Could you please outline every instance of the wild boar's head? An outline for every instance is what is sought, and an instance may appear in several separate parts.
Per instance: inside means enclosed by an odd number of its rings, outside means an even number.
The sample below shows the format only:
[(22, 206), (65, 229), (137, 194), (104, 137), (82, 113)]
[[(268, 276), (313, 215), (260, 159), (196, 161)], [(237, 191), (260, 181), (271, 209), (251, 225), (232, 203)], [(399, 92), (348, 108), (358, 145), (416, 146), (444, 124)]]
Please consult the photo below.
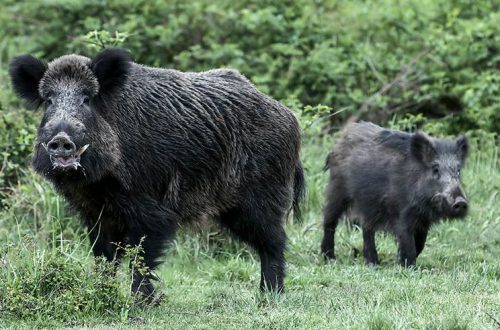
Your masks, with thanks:
[(467, 214), (468, 206), (468, 201), (460, 182), (461, 170), (467, 156), (468, 148), (467, 138), (463, 136), (455, 140), (436, 139), (429, 137), (422, 133), (417, 133), (412, 137), (411, 146), (411, 152), (415, 159), (423, 165), (424, 173), (419, 178), (421, 188), (426, 196), (430, 196), (433, 204), (433, 208), (439, 217), (458, 218), (462, 218)]
[(16, 58), (11, 62), (9, 70), (14, 89), (18, 95), (25, 99), (31, 107), (37, 108), (42, 104), (44, 109), (43, 116), (37, 132), (37, 140), (32, 164), (36, 171), (53, 181), (67, 180), (92, 182), (96, 181), (113, 168), (120, 159), (120, 151), (118, 137), (110, 119), (112, 115), (103, 105), (114, 98), (116, 93), (126, 80), (131, 63), (131, 57), (127, 52), (117, 49), (107, 49), (98, 54), (92, 59), (77, 55), (65, 55), (47, 64), (30, 55), (24, 55)]

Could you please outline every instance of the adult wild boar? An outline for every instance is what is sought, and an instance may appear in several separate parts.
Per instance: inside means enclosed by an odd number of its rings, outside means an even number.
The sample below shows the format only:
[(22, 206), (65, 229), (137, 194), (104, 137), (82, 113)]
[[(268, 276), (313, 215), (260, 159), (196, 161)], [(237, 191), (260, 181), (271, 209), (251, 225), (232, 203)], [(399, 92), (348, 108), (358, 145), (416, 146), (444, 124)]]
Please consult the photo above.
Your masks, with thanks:
[[(260, 92), (244, 77), (236, 71), (221, 69), (200, 73), (185, 73), (174, 70), (147, 67), (133, 62), (129, 53), (120, 49), (105, 49), (92, 58), (68, 54), (46, 64), (28, 54), (12, 60), (9, 71), (15, 91), (33, 106), (44, 105), (44, 114), (38, 130), (32, 165), (37, 172), (47, 178), (81, 216), (88, 230), (95, 256), (103, 256), (110, 261), (120, 259), (121, 252), (116, 243), (142, 244), (144, 263), (150, 269), (154, 269), (167, 242), (172, 239), (180, 224), (209, 216), (216, 219), (236, 236), (256, 249), (261, 259), (261, 289), (282, 290), (285, 271), (284, 249), (286, 237), (282, 222), (292, 207), (296, 216), (299, 211), (298, 203), (304, 188), (303, 170), (299, 160), (300, 128), (294, 114), (283, 105)], [(152, 275), (135, 272), (131, 290), (147, 297), (153, 297)]]
[(334, 248), (334, 236), (338, 220), (344, 212), (350, 209), (361, 226), (364, 240), (363, 254), (367, 264), (375, 265), (379, 263), (375, 243), (375, 230), (386, 230), (393, 233), (397, 238), (399, 249), (399, 260), (402, 265), (409, 266), (415, 264), (417, 256), (422, 252), (430, 226), (441, 218), (462, 218), (467, 214), (468, 203), (460, 184), (460, 173), (468, 151), (467, 139), (464, 135), (456, 140), (437, 139), (420, 132), (412, 134), (398, 131), (384, 129), (371, 123), (363, 122), (348, 124), (336, 146), (327, 158), (326, 169), (330, 169), (330, 177), (326, 194), (327, 203), (324, 212), (324, 236), (321, 247), (323, 255), (327, 258), (335, 259)]

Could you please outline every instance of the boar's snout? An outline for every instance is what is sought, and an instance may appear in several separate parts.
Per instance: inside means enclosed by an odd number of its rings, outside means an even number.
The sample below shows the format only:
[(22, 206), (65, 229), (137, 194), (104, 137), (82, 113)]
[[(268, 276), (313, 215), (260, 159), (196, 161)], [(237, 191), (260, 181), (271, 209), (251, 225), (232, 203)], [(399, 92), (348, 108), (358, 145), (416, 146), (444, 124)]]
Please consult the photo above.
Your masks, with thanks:
[(448, 204), (449, 216), (453, 218), (460, 218), (464, 217), (467, 213), (468, 209), (468, 201), (463, 191), (459, 185), (456, 185), (452, 191), (447, 197)]
[(449, 190), (445, 190), (444, 192), (436, 194), (433, 199), (436, 203), (437, 210), (440, 210), (441, 216), (449, 218), (462, 218), (466, 216), (468, 211), (468, 201), (466, 196), (459, 184), (453, 184)]
[(76, 151), (76, 146), (69, 136), (64, 132), (60, 132), (50, 140), (47, 144), (47, 150), (50, 155), (55, 156), (68, 156), (73, 155)]
[(464, 197), (460, 196), (458, 196), (455, 200), (452, 206), (453, 213), (454, 213), (458, 216), (464, 216), (467, 212), (468, 207), (468, 203), (466, 199)]

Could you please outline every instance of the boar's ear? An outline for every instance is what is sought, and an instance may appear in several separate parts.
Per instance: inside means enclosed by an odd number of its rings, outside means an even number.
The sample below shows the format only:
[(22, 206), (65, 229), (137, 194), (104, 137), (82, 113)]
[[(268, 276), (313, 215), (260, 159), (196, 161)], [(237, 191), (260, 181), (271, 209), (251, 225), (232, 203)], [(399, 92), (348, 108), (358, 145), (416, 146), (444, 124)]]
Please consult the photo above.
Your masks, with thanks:
[(110, 48), (102, 51), (95, 56), (92, 60), (90, 66), (97, 78), (99, 85), (99, 94), (105, 94), (110, 93), (117, 88), (121, 87), (126, 79), (129, 71), (132, 59), (131, 54), (123, 49), (115, 48)]
[(466, 136), (464, 135), (462, 135), (456, 140), (457, 150), (458, 155), (462, 162), (464, 162), (467, 157), (468, 153), (469, 146), (468, 145), (468, 140)]
[(43, 76), (48, 66), (40, 60), (30, 55), (23, 55), (13, 59), (10, 64), (9, 69), (9, 74), (13, 85), (14, 91), (28, 102), (28, 107), (33, 108), (37, 108), (43, 101), (38, 91), (39, 83)]
[(425, 164), (429, 164), (433, 161), (436, 156), (436, 151), (432, 143), (426, 135), (422, 133), (418, 132), (413, 135), (411, 142), (411, 154), (419, 161)]

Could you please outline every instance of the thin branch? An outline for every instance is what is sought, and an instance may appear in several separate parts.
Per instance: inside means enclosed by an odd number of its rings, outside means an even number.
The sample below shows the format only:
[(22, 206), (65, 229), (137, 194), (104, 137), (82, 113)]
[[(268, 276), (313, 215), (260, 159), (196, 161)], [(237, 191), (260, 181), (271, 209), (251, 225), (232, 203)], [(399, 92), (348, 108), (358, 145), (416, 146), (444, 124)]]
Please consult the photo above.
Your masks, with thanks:
[(365, 60), (369, 66), (375, 76), (381, 83), (386, 84), (386, 82), (382, 76), (376, 68), (370, 56), (365, 56)]
[(500, 321), (495, 318), (495, 317), (488, 313), (489, 312), (484, 311), (484, 313), (494, 321), (499, 328), (500, 328)]
[(430, 53), (431, 49), (427, 48), (422, 51), (415, 56), (410, 62), (402, 67), (399, 73), (395, 76), (393, 80), (388, 83), (384, 85), (375, 93), (368, 98), (362, 105), (359, 110), (357, 114), (350, 118), (350, 120), (355, 121), (359, 118), (359, 115), (364, 113), (368, 110), (374, 99), (380, 96), (385, 94), (395, 86), (405, 79), (413, 70), (414, 66), (425, 56)]

